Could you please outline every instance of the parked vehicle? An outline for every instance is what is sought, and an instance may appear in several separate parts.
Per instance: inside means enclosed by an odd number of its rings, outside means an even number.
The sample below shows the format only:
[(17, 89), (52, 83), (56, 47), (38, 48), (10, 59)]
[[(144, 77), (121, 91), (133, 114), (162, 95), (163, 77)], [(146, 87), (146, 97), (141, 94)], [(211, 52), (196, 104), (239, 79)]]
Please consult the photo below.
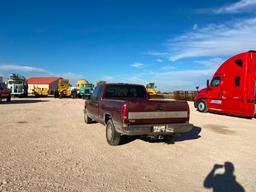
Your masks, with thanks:
[(152, 83), (147, 83), (146, 86), (147, 91), (149, 94), (150, 95), (157, 95), (158, 93), (158, 91), (156, 89), (155, 83), (151, 82)]
[(239, 54), (232, 57), (223, 63), (215, 73), (212, 79), (210, 85), (207, 79), (207, 88), (202, 89), (196, 96), (194, 103), (199, 112), (207, 112), (207, 111), (227, 114), (248, 117), (253, 118), (256, 114), (256, 51), (251, 51)]
[(89, 98), (93, 91), (94, 87), (94, 85), (90, 83), (86, 80), (78, 80), (77, 85), (73, 90), (72, 88), (72, 98), (85, 98), (83, 99)]
[(11, 101), (11, 90), (7, 88), (6, 84), (2, 82), (1, 84), (0, 82), (0, 104), (2, 101), (2, 99), (6, 99), (8, 103), (9, 102)]
[(71, 95), (71, 89), (70, 85), (71, 86), (69, 82), (69, 80), (61, 78), (60, 78), (58, 82), (58, 90), (56, 90), (54, 94), (55, 98), (57, 98), (70, 97)]
[(25, 97), (28, 95), (28, 86), (26, 80), (26, 78), (25, 77), (18, 74), (11, 74), (9, 77), (7, 84), (8, 84), (8, 88), (11, 90), (11, 94), (14, 96)]
[(194, 125), (189, 124), (189, 107), (186, 101), (150, 100), (147, 93), (146, 89), (143, 85), (129, 84), (110, 84), (103, 84), (96, 87), (90, 99), (85, 102), (84, 115), (84, 121), (88, 124), (94, 121), (98, 122), (106, 126), (106, 136), (107, 142), (111, 145), (118, 145), (122, 135), (142, 135), (160, 137), (167, 137), (176, 133), (184, 133), (190, 131)]
[(47, 88), (42, 88), (36, 87), (33, 89), (32, 90), (33, 95), (35, 95), (35, 97), (47, 97), (49, 93), (49, 89)]

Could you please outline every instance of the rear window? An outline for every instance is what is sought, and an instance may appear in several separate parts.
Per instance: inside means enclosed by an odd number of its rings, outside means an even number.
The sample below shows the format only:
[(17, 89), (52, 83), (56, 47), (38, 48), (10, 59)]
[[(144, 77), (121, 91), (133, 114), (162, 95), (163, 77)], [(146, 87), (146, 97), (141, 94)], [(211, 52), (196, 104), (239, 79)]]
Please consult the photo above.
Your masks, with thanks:
[(145, 90), (146, 89), (142, 86), (130, 85), (109, 85), (106, 92), (105, 97), (120, 98), (127, 97), (142, 98), (146, 98), (147, 96)]

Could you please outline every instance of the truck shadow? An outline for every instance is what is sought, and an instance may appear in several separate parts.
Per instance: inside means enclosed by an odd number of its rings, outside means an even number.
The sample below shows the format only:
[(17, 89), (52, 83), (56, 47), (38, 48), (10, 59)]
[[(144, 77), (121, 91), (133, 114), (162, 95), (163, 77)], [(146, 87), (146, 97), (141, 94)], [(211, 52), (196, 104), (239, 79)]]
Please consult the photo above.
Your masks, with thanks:
[(155, 139), (150, 138), (152, 137), (143, 136), (139, 136), (133, 137), (129, 136), (123, 136), (120, 145), (122, 145), (127, 144), (134, 141), (134, 140), (139, 139), (146, 142), (153, 143), (159, 143), (174, 144), (177, 142), (179, 142), (187, 140), (193, 140), (198, 139), (202, 136), (199, 135), (202, 129), (202, 128), (194, 126), (190, 132), (181, 134), (177, 134), (172, 136), (168, 139), (167, 140)]
[(1, 104), (1, 105), (4, 104), (25, 104), (36, 103), (43, 102), (47, 102), (50, 100), (39, 100), (25, 99), (20, 99), (18, 100), (12, 100), (11, 102), (7, 102), (3, 101)]

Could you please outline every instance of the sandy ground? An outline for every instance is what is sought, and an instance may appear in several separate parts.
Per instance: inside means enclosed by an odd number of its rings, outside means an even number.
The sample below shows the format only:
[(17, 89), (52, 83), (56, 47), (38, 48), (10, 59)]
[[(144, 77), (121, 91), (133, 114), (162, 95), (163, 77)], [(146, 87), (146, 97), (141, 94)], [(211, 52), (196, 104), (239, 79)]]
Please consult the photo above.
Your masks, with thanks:
[(208, 113), (204, 114), (195, 111), (191, 102), (191, 122), (196, 126), (191, 133), (181, 136), (175, 136), (168, 144), (162, 141), (154, 142), (147, 139), (125, 139), (121, 146), (114, 147), (107, 144), (105, 137), (105, 129), (103, 125), (97, 124), (85, 125), (82, 112), (84, 100), (44, 98), (40, 99), (29, 98), (25, 99), (17, 99), (10, 103), (3, 102), (0, 107), (0, 191), (105, 191), (136, 191), (140, 192), (147, 191), (169, 192), (174, 191), (212, 191), (214, 188), (206, 188), (203, 183), (215, 164), (224, 164), (224, 162), (231, 162), (235, 169), (232, 174), (232, 166), (226, 166), (226, 175), (223, 168), (216, 169), (217, 177), (209, 177), (206, 181), (208, 187), (213, 187), (218, 191), (222, 191), (217, 187), (230, 185), (234, 187), (232, 191), (238, 191), (239, 187), (247, 191), (256, 191), (256, 119), (252, 120)]

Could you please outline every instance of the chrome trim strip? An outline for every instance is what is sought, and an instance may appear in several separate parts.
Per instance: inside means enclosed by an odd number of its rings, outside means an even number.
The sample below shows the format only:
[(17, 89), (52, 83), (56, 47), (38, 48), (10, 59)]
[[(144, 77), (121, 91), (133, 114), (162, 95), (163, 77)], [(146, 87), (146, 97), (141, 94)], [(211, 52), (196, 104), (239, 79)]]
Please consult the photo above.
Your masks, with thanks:
[(128, 119), (150, 119), (167, 118), (187, 118), (188, 116), (188, 111), (159, 111), (157, 112), (129, 112), (128, 117)]

